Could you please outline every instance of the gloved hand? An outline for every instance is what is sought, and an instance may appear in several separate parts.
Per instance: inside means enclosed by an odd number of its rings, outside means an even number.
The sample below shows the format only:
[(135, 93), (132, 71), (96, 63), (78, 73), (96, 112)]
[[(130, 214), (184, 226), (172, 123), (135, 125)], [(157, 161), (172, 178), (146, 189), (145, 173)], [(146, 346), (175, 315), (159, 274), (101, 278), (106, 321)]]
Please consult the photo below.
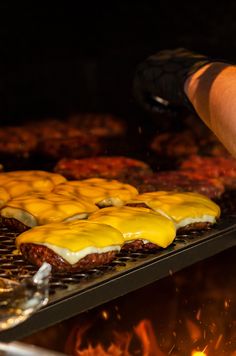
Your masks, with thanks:
[(182, 48), (172, 50), (163, 50), (148, 58), (137, 67), (134, 78), (133, 89), (134, 97), (141, 106), (147, 110), (161, 112), (171, 111), (179, 106), (186, 106), (191, 109), (194, 110), (184, 91), (184, 85), (187, 78), (199, 69), (212, 61), (211, 59), (205, 56), (191, 52)]

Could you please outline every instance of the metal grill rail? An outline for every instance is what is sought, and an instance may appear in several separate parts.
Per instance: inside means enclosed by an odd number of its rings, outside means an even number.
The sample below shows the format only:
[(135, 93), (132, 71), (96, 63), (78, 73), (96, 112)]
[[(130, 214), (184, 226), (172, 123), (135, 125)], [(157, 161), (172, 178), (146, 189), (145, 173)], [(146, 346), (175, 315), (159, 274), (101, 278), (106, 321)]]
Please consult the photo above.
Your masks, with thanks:
[[(84, 311), (97, 306), (142, 287), (168, 275), (170, 271), (175, 272), (194, 263), (204, 259), (236, 245), (236, 216), (231, 216), (222, 220), (213, 228), (207, 231), (193, 231), (187, 234), (178, 236), (175, 241), (169, 248), (152, 251), (144, 251), (132, 253), (121, 252), (113, 262), (108, 265), (90, 270), (82, 273), (53, 273), (50, 283), (50, 300), (48, 305), (25, 322), (11, 330), (4, 331), (0, 335), (0, 340), (5, 341), (9, 341), (19, 339), (32, 333), (66, 319)], [(21, 255), (15, 253), (15, 238), (17, 234), (6, 229), (0, 229), (0, 256), (1, 260), (0, 269), (0, 277), (8, 278), (19, 280), (33, 275), (37, 268), (24, 261)]]

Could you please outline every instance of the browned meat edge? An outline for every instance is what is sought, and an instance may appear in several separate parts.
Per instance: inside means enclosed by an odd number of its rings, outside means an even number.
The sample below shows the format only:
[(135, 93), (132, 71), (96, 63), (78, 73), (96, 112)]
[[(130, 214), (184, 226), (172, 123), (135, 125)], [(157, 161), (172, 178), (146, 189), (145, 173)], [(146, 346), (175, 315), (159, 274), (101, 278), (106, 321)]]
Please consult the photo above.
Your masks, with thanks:
[(20, 251), (21, 251), (25, 259), (35, 265), (41, 266), (43, 262), (48, 262), (53, 268), (53, 269), (57, 271), (74, 272), (85, 270), (87, 270), (91, 268), (98, 267), (102, 265), (110, 263), (115, 257), (117, 251), (111, 251), (99, 254), (97, 253), (93, 253), (86, 256), (80, 260), (75, 264), (72, 265), (66, 261), (64, 259), (49, 248), (48, 247), (31, 243), (23, 243), (20, 247)]
[(213, 223), (207, 222), (194, 222), (196, 223), (192, 223), (178, 229), (177, 232), (179, 234), (184, 234), (194, 230), (207, 230), (211, 228), (212, 224)]
[(30, 227), (25, 225), (19, 221), (13, 218), (9, 218), (1, 217), (0, 220), (0, 225), (3, 226), (4, 226), (16, 232), (23, 232), (29, 229), (30, 229)]
[(161, 248), (157, 245), (150, 242), (149, 243), (145, 243), (141, 240), (134, 240), (134, 241), (127, 243), (123, 244), (122, 250), (131, 251), (150, 250), (155, 249), (159, 249)]

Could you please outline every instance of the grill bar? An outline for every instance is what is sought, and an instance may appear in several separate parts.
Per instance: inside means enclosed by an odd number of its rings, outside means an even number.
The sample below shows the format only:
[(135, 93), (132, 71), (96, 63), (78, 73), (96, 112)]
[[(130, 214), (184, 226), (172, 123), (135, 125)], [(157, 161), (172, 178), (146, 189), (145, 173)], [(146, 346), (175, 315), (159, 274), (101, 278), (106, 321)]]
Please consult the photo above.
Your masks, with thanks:
[[(194, 231), (187, 235), (182, 235), (178, 236), (173, 244), (168, 249), (136, 253), (131, 253), (123, 252), (119, 254), (114, 262), (107, 266), (99, 268), (92, 269), (85, 273), (77, 273), (72, 275), (68, 273), (55, 273), (52, 277), (50, 284), (50, 300), (48, 305), (34, 315), (24, 323), (10, 330), (5, 331), (0, 334), (0, 341), (10, 341), (19, 339), (32, 333), (102, 304), (149, 284), (169, 275), (170, 271), (173, 273), (179, 270), (218, 253), (236, 245), (236, 216), (232, 216), (224, 219), (214, 228), (204, 232), (198, 232)], [(21, 256), (13, 255), (15, 234), (8, 231), (4, 230), (0, 236), (1, 241), (0, 254), (2, 256), (1, 261), (0, 274), (1, 276), (20, 280), (26, 276), (30, 276), (34, 273), (36, 269), (22, 260)]]

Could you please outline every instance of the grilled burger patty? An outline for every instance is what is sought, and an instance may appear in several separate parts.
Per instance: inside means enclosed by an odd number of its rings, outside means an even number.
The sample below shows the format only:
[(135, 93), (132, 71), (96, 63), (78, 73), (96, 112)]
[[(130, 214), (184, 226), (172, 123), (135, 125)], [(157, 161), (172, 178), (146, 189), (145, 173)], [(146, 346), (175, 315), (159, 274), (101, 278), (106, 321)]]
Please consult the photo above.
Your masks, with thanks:
[(86, 256), (73, 265), (70, 264), (66, 261), (59, 255), (46, 246), (30, 243), (24, 243), (20, 245), (20, 250), (25, 259), (35, 265), (40, 267), (43, 262), (48, 262), (52, 266), (54, 270), (60, 271), (73, 272), (90, 269), (91, 268), (98, 267), (102, 265), (110, 263), (114, 258), (116, 253), (115, 251), (111, 251), (104, 253), (93, 253)]
[(124, 242), (124, 238), (120, 232), (110, 226), (102, 224), (98, 224), (85, 220), (83, 221), (72, 221), (60, 223), (54, 223), (36, 227), (22, 233), (16, 239), (16, 245), (18, 249), (28, 261), (39, 266), (45, 261), (51, 264), (55, 270), (64, 271), (77, 271), (99, 266), (110, 262), (114, 257), (117, 252), (119, 252)]
[(37, 145), (37, 136), (32, 132), (24, 127), (16, 126), (10, 127), (4, 127), (0, 128), (0, 153), (4, 156), (14, 155), (18, 157), (28, 158), (29, 154), (34, 150)]
[(147, 174), (151, 172), (151, 168), (145, 163), (141, 161), (130, 158), (120, 156), (115, 156), (113, 157), (98, 157), (94, 158), (74, 159), (63, 159), (58, 162), (55, 168), (55, 172), (59, 172), (69, 179), (82, 179), (98, 177), (103, 178), (108, 178), (112, 179), (117, 178), (120, 180), (122, 180), (129, 176), (133, 176)]
[(83, 199), (75, 199), (72, 197), (60, 194), (50, 193), (46, 194), (32, 193), (17, 197), (9, 200), (1, 210), (0, 215), (6, 225), (15, 229), (26, 230), (26, 227), (31, 228), (40, 225), (45, 225), (54, 222), (68, 221), (86, 219), (89, 213), (96, 211), (98, 208), (93, 202)]
[(58, 159), (62, 157), (77, 158), (95, 156), (102, 153), (106, 149), (107, 145), (104, 139), (123, 136), (126, 131), (126, 126), (122, 120), (111, 115), (107, 114), (97, 114), (89, 113), (87, 114), (79, 114), (68, 118), (63, 122), (59, 120), (45, 120), (41, 123), (38, 123), (35, 127), (31, 124), (33, 132), (38, 133), (38, 144), (35, 150), (39, 155), (47, 156)]
[(140, 177), (130, 177), (129, 182), (134, 185), (138, 189), (140, 193), (151, 192), (161, 190), (165, 191), (188, 192), (194, 192), (198, 193), (203, 194), (210, 198), (219, 198), (224, 192), (224, 186), (220, 180), (216, 178), (211, 178), (205, 177), (198, 173), (186, 171), (164, 171), (160, 172), (147, 175)]
[(214, 134), (209, 130), (203, 130), (204, 132), (193, 131), (192, 129), (188, 129), (181, 132), (167, 132), (156, 135), (153, 139), (151, 143), (150, 148), (160, 156), (176, 158), (180, 158), (181, 159), (190, 155), (197, 154), (213, 156), (223, 155), (227, 155), (227, 151)]
[(211, 228), (213, 224), (209, 222), (195, 222), (180, 228), (177, 230), (177, 234), (179, 235), (187, 233), (191, 231), (202, 230), (207, 230)]
[[(141, 194), (135, 197), (133, 203), (137, 204), (139, 202), (143, 204), (144, 203), (152, 210), (159, 213), (172, 220), (177, 230), (184, 228), (186, 232), (192, 229), (200, 229), (208, 227), (208, 224), (212, 225), (217, 221), (220, 216), (220, 207), (205, 196), (197, 193), (187, 192), (182, 193), (163, 191), (157, 191), (155, 192), (149, 192)], [(132, 205), (132, 202), (128, 203)]]
[[(177, 229), (177, 234), (182, 234), (195, 230), (206, 230), (212, 226), (212, 224), (208, 222), (195, 222), (187, 225), (183, 227)], [(154, 244), (149, 243), (145, 244), (141, 240), (137, 240), (129, 244), (124, 245), (122, 249), (126, 249), (130, 250), (137, 249), (149, 249), (158, 248), (158, 246)], [(126, 206), (140, 208), (146, 208), (150, 209), (148, 205), (147, 205), (143, 202), (138, 203), (137, 201), (136, 203), (132, 203), (126, 204)], [(131, 245), (130, 247), (129, 249), (129, 245)]]
[(89, 134), (90, 135), (94, 135), (98, 137), (112, 137), (121, 136), (125, 134), (126, 130), (126, 126), (125, 122), (121, 119), (117, 117), (110, 114), (92, 113), (82, 113), (84, 114), (79, 114), (72, 116), (68, 118), (67, 123), (73, 127), (79, 128), (81, 130)]
[(9, 218), (3, 217), (1, 215), (0, 220), (0, 226), (6, 227), (10, 230), (20, 232), (20, 233), (25, 231), (29, 229), (30, 227), (26, 225), (18, 220), (13, 218)]
[(109, 225), (115, 228), (123, 234), (124, 240), (123, 249), (135, 251), (142, 249), (151, 249), (161, 247), (165, 248), (172, 243), (175, 237), (176, 231), (174, 224), (171, 220), (161, 214), (154, 212), (149, 208), (124, 206), (126, 207), (111, 207), (102, 209), (94, 213), (89, 216), (89, 221)]
[(149, 250), (160, 249), (160, 246), (157, 245), (153, 243), (147, 242), (149, 243), (145, 243), (141, 240), (134, 240), (134, 241), (127, 243), (124, 244), (122, 248), (122, 250), (136, 252), (134, 251)]
[(78, 158), (84, 157), (95, 156), (103, 151), (103, 146), (101, 142), (97, 137), (93, 136), (89, 136), (84, 134), (79, 135), (74, 137), (67, 137), (50, 139), (46, 139), (41, 142), (38, 147), (37, 152), (41, 155), (57, 159), (61, 157)]
[[(124, 121), (109, 114), (103, 114), (90, 113), (86, 114), (81, 114), (71, 117), (64, 121), (54, 118), (44, 118), (38, 121), (31, 121), (27, 122), (22, 126), (6, 126), (0, 129), (0, 152), (6, 156), (13, 155), (28, 158), (32, 153), (43, 154), (48, 154), (53, 157), (85, 157), (96, 154), (94, 153), (100, 150), (101, 142), (100, 138), (119, 137), (125, 134), (126, 128)], [(63, 149), (66, 152), (63, 154)]]
[(138, 194), (138, 192), (136, 188), (132, 186), (113, 179), (97, 178), (88, 178), (90, 179), (71, 181), (65, 183), (67, 184), (61, 184), (54, 189), (54, 193), (58, 194), (72, 197), (74, 199), (84, 199), (85, 201), (89, 201), (101, 208), (107, 206), (119, 206), (123, 205), (128, 201)]
[(230, 190), (236, 189), (236, 160), (232, 157), (203, 157), (196, 155), (194, 155), (183, 161), (180, 168), (182, 172), (186, 172), (191, 174), (196, 174), (200, 173), (202, 177), (211, 178), (216, 178), (223, 183), (226, 188)]
[(187, 130), (180, 133), (172, 132), (168, 132), (160, 134), (154, 137), (150, 145), (151, 149), (161, 156), (176, 158), (188, 156), (190, 154), (196, 154), (198, 151), (198, 147), (193, 133), (191, 130)]

